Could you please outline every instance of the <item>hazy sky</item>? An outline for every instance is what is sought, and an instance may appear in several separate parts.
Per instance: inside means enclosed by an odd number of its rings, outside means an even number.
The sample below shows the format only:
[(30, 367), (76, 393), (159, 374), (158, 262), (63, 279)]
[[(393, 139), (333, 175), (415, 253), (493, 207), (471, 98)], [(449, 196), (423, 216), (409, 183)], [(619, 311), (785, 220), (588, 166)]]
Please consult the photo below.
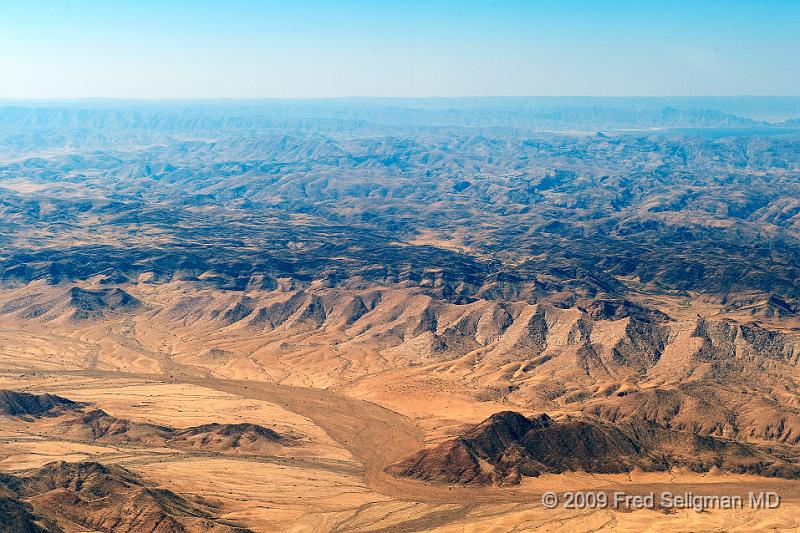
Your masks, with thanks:
[(0, 7), (0, 98), (95, 97), (248, 97), (546, 95), (799, 95), (800, 87), (800, 0), (720, 1), (641, 0), (635, 1), (498, 1), (334, 0), (328, 1), (162, 0), (158, 1), (2, 0)]

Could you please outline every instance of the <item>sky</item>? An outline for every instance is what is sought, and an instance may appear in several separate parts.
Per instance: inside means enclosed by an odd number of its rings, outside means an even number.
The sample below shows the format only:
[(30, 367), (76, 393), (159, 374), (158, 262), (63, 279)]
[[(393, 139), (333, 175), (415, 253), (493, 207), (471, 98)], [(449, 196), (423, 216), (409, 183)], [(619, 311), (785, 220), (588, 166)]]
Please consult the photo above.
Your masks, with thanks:
[(433, 96), (584, 95), (611, 96), (650, 95), (800, 95), (800, 0), (661, 0), (657, 1), (571, 0), (482, 1), (238, 0), (1, 0), (0, 5), (0, 98), (302, 98), (356, 96)]

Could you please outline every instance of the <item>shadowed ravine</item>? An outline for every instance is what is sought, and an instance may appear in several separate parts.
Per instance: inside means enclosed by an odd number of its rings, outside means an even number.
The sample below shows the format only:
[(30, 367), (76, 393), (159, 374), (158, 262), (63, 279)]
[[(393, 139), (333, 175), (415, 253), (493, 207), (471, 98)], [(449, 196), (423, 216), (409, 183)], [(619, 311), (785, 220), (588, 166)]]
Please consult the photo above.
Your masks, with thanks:
[[(515, 98), (281, 102), (31, 102), (0, 105), (0, 495), (0, 529), (53, 520), (49, 533), (81, 529), (133, 533), (165, 524), (157, 533), (295, 532), (646, 531), (654, 525), (675, 531), (797, 529), (800, 525), (800, 144), (800, 98)], [(711, 494), (774, 490), (783, 498), (780, 509), (692, 512), (665, 509), (545, 509), (540, 494), (583, 490)], [(129, 521), (136, 500), (149, 502), (143, 520)]]

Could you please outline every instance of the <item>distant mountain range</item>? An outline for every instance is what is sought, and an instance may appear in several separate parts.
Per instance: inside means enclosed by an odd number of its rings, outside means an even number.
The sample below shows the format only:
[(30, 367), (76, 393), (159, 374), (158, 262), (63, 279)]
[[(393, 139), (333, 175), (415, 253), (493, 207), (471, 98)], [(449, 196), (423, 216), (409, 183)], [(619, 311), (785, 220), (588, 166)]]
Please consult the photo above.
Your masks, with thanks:
[[(391, 473), (424, 481), (467, 484), (514, 483), (527, 476), (584, 469), (593, 472), (663, 471), (680, 467), (796, 478), (800, 433), (800, 167), (800, 98), (572, 99), (465, 99), (208, 102), (28, 102), (0, 106), (0, 317), (5, 325), (76, 339), (74, 366), (94, 370), (159, 367), (167, 380), (191, 368), (223, 377), (348, 390), (361, 398), (390, 398), (389, 409), (440, 394), (465, 402), (471, 424), (503, 407), (520, 413), (491, 418), (475, 429), (455, 428), (432, 448), (407, 450), (392, 459)], [(77, 437), (132, 439), (143, 432), (165, 446), (180, 448), (197, 439), (252, 442), (252, 448), (278, 446), (278, 438), (259, 427), (154, 428), (96, 412), (69, 425)], [(18, 397), (8, 408), (45, 409), (54, 399)], [(85, 349), (87, 338), (119, 345)], [(553, 419), (528, 419), (532, 412), (547, 412)], [(493, 438), (503, 426), (514, 439)]]
[(390, 125), (411, 128), (435, 127), (514, 128), (537, 131), (573, 131), (666, 128), (744, 128), (776, 126), (792, 127), (800, 117), (800, 97), (777, 97), (597, 98), (498, 97), (493, 98), (367, 99), (223, 101), (195, 102), (170, 101), (134, 102), (108, 100), (94, 100), (71, 102), (0, 102), (0, 126), (8, 130), (76, 130), (111, 132), (122, 130), (141, 130), (151, 132), (191, 132), (288, 128), (304, 128), (327, 131), (346, 129), (357, 131)]

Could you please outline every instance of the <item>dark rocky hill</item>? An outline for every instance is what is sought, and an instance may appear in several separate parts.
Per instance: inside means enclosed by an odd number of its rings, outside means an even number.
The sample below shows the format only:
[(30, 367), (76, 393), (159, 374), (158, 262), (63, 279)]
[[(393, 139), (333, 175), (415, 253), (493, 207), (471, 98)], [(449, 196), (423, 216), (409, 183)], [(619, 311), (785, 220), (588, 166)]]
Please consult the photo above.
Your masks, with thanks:
[(55, 416), (80, 409), (84, 404), (67, 399), (59, 396), (48, 394), (40, 394), (40, 395), (17, 391), (7, 390), (0, 390), (0, 415), (18, 417), (30, 417)]
[(699, 472), (706, 472), (713, 468), (739, 473), (748, 473), (794, 479), (800, 477), (800, 467), (792, 461), (768, 453), (754, 446), (717, 438), (700, 436), (687, 432), (668, 430), (657, 424), (638, 424), (616, 425), (594, 419), (583, 419), (555, 421), (545, 414), (530, 419), (513, 411), (497, 413), (460, 436), (406, 458), (388, 469), (393, 474), (432, 482), (465, 484), (518, 483), (523, 476), (538, 476), (545, 473), (562, 473), (568, 471), (580, 471), (594, 473), (619, 473), (639, 469), (645, 471), (662, 471), (686, 467)]
[(92, 462), (69, 463), (65, 462), (52, 462), (26, 475), (0, 475), (0, 490), (6, 495), (0, 498), (0, 525), (9, 526), (3, 531), (38, 532), (62, 532), (57, 523), (60, 519), (92, 531), (119, 532), (198, 533), (207, 531), (217, 533), (245, 533), (249, 531), (229, 521), (218, 519), (210, 509), (163, 488), (151, 486), (134, 473), (122, 467)]

